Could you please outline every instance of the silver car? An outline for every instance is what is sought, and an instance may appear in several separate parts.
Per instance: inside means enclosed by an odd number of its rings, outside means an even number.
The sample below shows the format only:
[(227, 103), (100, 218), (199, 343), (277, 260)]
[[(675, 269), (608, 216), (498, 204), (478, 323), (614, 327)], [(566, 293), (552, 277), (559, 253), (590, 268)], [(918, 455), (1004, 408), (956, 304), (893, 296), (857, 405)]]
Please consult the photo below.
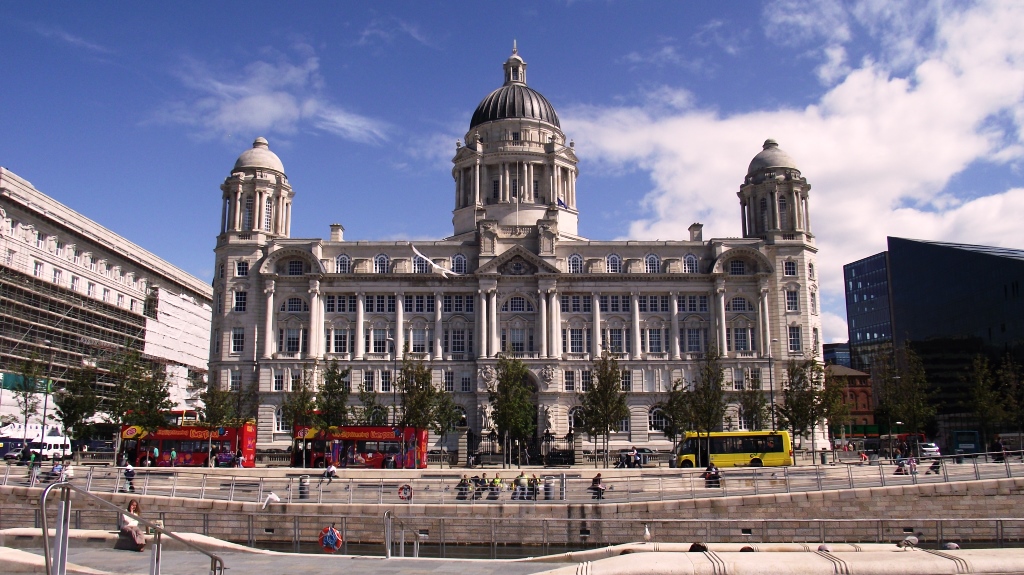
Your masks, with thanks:
[(940, 450), (936, 443), (920, 443), (920, 453), (922, 459), (926, 459), (937, 458), (941, 456)]

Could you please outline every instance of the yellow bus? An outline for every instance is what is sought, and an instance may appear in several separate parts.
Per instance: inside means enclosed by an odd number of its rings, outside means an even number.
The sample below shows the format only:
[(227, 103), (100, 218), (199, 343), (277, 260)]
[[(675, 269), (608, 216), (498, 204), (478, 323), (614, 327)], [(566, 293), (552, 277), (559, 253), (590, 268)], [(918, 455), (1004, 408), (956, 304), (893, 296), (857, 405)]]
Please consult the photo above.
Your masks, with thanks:
[(706, 467), (710, 461), (720, 468), (742, 466), (758, 467), (767, 466), (788, 466), (794, 463), (791, 439), (788, 431), (746, 431), (714, 432), (699, 435), (695, 432), (686, 432), (676, 451), (677, 466), (683, 468)]

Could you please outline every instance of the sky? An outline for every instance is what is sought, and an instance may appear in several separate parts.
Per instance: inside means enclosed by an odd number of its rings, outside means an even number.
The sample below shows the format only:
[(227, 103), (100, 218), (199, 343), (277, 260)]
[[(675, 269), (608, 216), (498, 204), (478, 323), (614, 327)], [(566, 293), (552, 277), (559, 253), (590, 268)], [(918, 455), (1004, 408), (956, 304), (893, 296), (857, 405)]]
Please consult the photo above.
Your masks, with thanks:
[(778, 141), (811, 184), (810, 217), (817, 243), (826, 341), (847, 341), (841, 266), (884, 250), (887, 236), (1024, 248), (1019, 226), (1024, 219), (1024, 33), (1024, 2), (765, 1), (706, 2), (564, 1), (499, 3), (414, 1), (273, 3), (254, 2), (113, 3), (4, 3), (0, 27), (0, 164), (33, 183), (37, 189), (204, 280), (212, 278), (222, 183), (239, 155), (260, 135), (281, 158), (295, 193), (291, 237), (328, 237), (330, 223), (344, 224), (346, 240), (439, 239), (450, 235), (454, 190), (450, 161), (478, 102), (502, 84), (502, 65), (515, 42), (528, 65), (527, 82), (551, 101), (581, 161), (577, 190), (581, 234), (594, 239), (685, 239), (691, 222), (704, 223), (704, 238), (740, 236), (738, 192), (750, 160), (769, 137)]

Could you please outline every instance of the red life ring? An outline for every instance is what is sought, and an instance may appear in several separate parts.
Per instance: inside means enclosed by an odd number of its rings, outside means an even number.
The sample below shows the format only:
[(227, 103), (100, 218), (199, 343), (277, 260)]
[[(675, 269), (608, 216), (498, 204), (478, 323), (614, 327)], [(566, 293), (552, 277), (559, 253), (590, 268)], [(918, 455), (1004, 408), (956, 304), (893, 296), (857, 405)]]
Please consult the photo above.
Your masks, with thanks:
[(410, 500), (412, 497), (412, 490), (411, 485), (405, 484), (398, 488), (398, 495), (401, 500)]
[(325, 553), (335, 553), (342, 545), (342, 535), (332, 526), (325, 526), (319, 534), (319, 542)]

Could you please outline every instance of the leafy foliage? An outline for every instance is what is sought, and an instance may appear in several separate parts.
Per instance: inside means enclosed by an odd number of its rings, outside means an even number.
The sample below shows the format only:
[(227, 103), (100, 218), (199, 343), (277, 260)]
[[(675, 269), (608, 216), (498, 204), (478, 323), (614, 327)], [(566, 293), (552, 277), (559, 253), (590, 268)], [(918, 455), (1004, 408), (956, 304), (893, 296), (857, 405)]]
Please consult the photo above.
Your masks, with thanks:
[(1005, 402), (1006, 422), (1019, 432), (1024, 431), (1024, 381), (1021, 366), (1015, 361), (1011, 355), (1007, 354), (1004, 358), (996, 373), (999, 389)]
[(919, 432), (936, 413), (936, 408), (931, 402), (932, 393), (926, 377), (923, 365), (919, 357), (908, 345), (899, 351), (896, 364), (886, 357), (878, 358), (872, 368), (872, 379), (877, 383), (879, 391), (879, 409), (876, 415), (882, 415), (887, 423), (902, 421), (906, 430), (913, 432)]
[(350, 368), (340, 368), (337, 360), (333, 360), (327, 364), (323, 374), (322, 384), (315, 400), (316, 416), (316, 426), (324, 428), (346, 425), (349, 419), (348, 399), (350, 392), (350, 386), (347, 380), (350, 374)]
[(738, 409), (740, 418), (751, 423), (751, 429), (761, 430), (767, 428), (770, 423), (770, 414), (768, 406), (768, 402), (763, 391), (748, 386), (738, 393)]
[(114, 383), (114, 390), (103, 407), (105, 419), (119, 427), (123, 425), (135, 425), (149, 432), (167, 425), (166, 414), (174, 405), (170, 397), (164, 366), (144, 361), (139, 351), (131, 349), (121, 353), (111, 368), (110, 375)]
[(358, 396), (361, 406), (358, 410), (353, 409), (353, 417), (360, 425), (375, 426), (383, 426), (389, 424), (389, 410), (387, 406), (380, 403), (375, 392), (360, 387)]
[(604, 441), (605, 455), (605, 466), (608, 466), (608, 446), (611, 432), (617, 430), (621, 421), (629, 416), (626, 395), (621, 389), (621, 374), (616, 360), (607, 351), (594, 364), (594, 377), (590, 389), (581, 394), (580, 400), (587, 431), (596, 437), (602, 437)]
[(707, 433), (719, 428), (722, 424), (726, 409), (726, 402), (723, 385), (724, 377), (724, 370), (721, 365), (721, 356), (716, 347), (711, 347), (699, 363), (696, 377), (692, 389), (686, 393), (685, 399), (690, 403), (690, 422), (695, 431)]
[(847, 378), (835, 375), (827, 366), (824, 372), (824, 378), (822, 386), (819, 392), (819, 410), (823, 419), (828, 422), (829, 432), (838, 425), (840, 429), (850, 421), (851, 411), (851, 406), (846, 400), (848, 384)]
[(968, 407), (975, 417), (980, 427), (983, 444), (987, 445), (993, 429), (998, 427), (1007, 417), (1007, 413), (1005, 409), (1005, 399), (996, 387), (996, 380), (987, 358), (979, 355), (973, 359), (968, 378), (970, 391)]
[(283, 416), (294, 426), (312, 426), (315, 422), (315, 409), (313, 373), (309, 368), (302, 370), (302, 375), (292, 382), (292, 390), (286, 393), (282, 408)]
[(434, 432), (440, 435), (443, 443), (450, 432), (456, 429), (462, 419), (462, 412), (459, 410), (458, 405), (455, 401), (453, 394), (441, 391), (436, 397), (436, 401), (434, 409), (434, 416), (431, 428)]
[(215, 373), (199, 397), (204, 405), (198, 410), (207, 430), (211, 432), (208, 436), (206, 451), (207, 449), (208, 464), (213, 465), (213, 460), (211, 456), (213, 435), (212, 430), (228, 425), (236, 418), (235, 405), (235, 394), (223, 388)]
[(93, 386), (97, 378), (97, 370), (90, 368), (71, 370), (68, 382), (54, 393), (54, 403), (56, 407), (56, 416), (61, 422), (66, 434), (73, 439), (79, 440), (87, 436), (89, 427), (88, 420), (95, 416), (100, 406), (100, 399)]
[(38, 393), (40, 382), (44, 381), (44, 365), (38, 359), (37, 355), (33, 354), (30, 358), (22, 362), (19, 372), (21, 378), (20, 382), (16, 383), (12, 390), (18, 410), (23, 418), (25, 439), (27, 439), (28, 427), (28, 421), (30, 417), (38, 412), (40, 401)]
[(778, 408), (780, 426), (790, 428), (794, 438), (805, 436), (822, 420), (822, 413), (819, 401), (819, 391), (824, 381), (824, 367), (812, 358), (802, 361), (791, 360), (787, 368), (788, 386), (782, 390), (782, 403)]
[(399, 392), (401, 396), (402, 411), (398, 422), (401, 427), (410, 427), (420, 429), (429, 429), (434, 422), (435, 410), (437, 397), (440, 391), (432, 385), (431, 370), (421, 361), (413, 362), (407, 356), (403, 361), (401, 373), (397, 382)]
[(496, 378), (489, 388), (489, 401), (493, 408), (492, 419), (501, 436), (511, 440), (525, 440), (533, 435), (536, 425), (536, 409), (532, 401), (533, 390), (529, 384), (526, 365), (520, 360), (503, 354), (498, 357)]

